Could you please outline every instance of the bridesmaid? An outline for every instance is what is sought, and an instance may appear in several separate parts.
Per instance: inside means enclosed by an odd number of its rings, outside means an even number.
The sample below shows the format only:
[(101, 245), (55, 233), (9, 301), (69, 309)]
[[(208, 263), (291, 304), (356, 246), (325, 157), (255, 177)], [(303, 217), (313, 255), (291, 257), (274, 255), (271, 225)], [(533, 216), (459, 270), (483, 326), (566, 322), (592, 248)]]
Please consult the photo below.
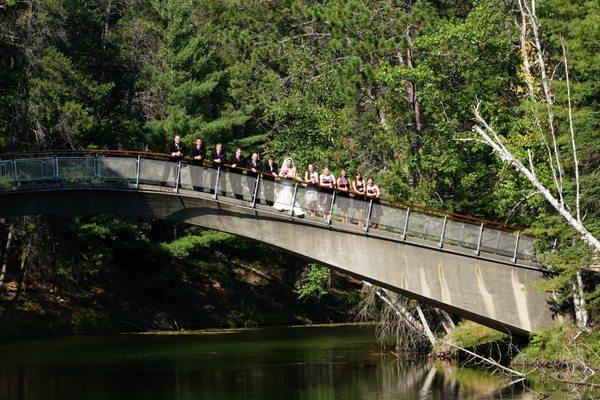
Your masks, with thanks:
[(364, 183), (361, 172), (356, 172), (355, 177), (352, 183), (352, 188), (356, 195), (355, 199), (359, 200), (355, 203), (360, 205), (356, 209), (358, 225), (359, 227), (363, 227), (364, 223), (364, 216), (365, 206), (366, 202), (364, 200), (366, 192)]
[(331, 172), (329, 166), (326, 166), (323, 171), (320, 177), (320, 185), (323, 189), (322, 190), (322, 197), (321, 204), (324, 210), (324, 219), (328, 219), (330, 210), (332, 193), (333, 189), (334, 189), (336, 180), (335, 177)]
[(318, 193), (316, 187), (319, 183), (319, 175), (317, 171), (315, 171), (314, 164), (308, 164), (307, 171), (305, 172), (304, 179), (307, 184), (307, 190), (305, 196), (305, 200), (307, 201), (311, 216), (316, 216), (318, 205)]
[(381, 216), (381, 208), (379, 199), (381, 194), (379, 187), (374, 183), (374, 178), (368, 178), (366, 186), (366, 195), (368, 199), (372, 199), (372, 206), (370, 219), (373, 223), (372, 228), (378, 228), (380, 216)]
[(340, 169), (340, 175), (337, 181), (338, 196), (344, 198), (340, 200), (340, 206), (342, 213), (342, 219), (344, 223), (350, 223), (349, 216), (349, 193), (351, 188), (351, 184), (349, 179), (347, 178), (347, 174), (345, 169)]

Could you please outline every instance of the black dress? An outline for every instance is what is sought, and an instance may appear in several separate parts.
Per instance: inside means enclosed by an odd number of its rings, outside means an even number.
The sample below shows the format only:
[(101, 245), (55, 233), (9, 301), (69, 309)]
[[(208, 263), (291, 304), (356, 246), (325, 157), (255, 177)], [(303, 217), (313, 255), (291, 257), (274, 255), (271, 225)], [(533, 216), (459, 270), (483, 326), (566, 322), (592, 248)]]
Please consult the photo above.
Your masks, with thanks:
[[(372, 207), (371, 212), (370, 221), (375, 224), (379, 224), (379, 222), (381, 215), (381, 203), (379, 198), (375, 197), (369, 197), (372, 201)], [(367, 194), (370, 195), (375, 195), (377, 191), (373, 188), (367, 188)]]

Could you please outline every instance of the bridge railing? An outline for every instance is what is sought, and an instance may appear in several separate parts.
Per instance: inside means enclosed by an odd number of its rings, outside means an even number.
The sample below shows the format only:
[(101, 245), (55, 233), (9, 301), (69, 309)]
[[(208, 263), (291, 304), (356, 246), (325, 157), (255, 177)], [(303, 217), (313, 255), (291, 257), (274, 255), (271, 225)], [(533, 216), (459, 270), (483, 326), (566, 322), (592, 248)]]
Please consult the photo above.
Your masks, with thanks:
[(5, 190), (25, 190), (49, 184), (55, 185), (88, 186), (124, 185), (130, 189), (139, 189), (141, 185), (156, 185), (170, 187), (175, 191), (190, 190), (212, 194), (216, 198), (222, 196), (247, 202), (250, 207), (284, 202), (290, 217), (298, 217), (297, 212), (302, 211), (306, 219), (319, 224), (341, 226), (348, 225), (361, 226), (364, 231), (373, 234), (384, 234), (393, 240), (404, 241), (421, 240), (435, 245), (440, 248), (449, 245), (472, 249), (475, 254), (489, 253), (510, 257), (514, 263), (517, 259), (535, 260), (534, 238), (499, 224), (410, 205), (395, 204), (350, 193), (323, 188), (300, 181), (276, 178), (269, 174), (255, 173), (245, 169), (232, 169), (227, 166), (217, 167), (195, 163), (191, 160), (173, 161), (168, 157), (151, 155), (145, 153), (117, 154), (98, 152), (93, 154), (22, 157), (0, 160), (0, 189)]

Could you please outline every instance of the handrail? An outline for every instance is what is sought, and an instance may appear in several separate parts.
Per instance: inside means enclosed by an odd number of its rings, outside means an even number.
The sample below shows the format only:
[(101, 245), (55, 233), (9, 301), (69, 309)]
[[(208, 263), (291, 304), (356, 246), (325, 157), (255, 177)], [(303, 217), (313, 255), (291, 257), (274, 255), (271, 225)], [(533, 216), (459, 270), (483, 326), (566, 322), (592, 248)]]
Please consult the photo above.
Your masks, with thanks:
[[(273, 177), (273, 173), (262, 170), (255, 172), (248, 168), (236, 166), (235, 168), (230, 165), (225, 163), (221, 164), (215, 163), (205, 159), (200, 162), (189, 157), (174, 157), (168, 154), (134, 150), (112, 150), (99, 149), (95, 150), (63, 150), (24, 152), (17, 152), (0, 154), (0, 160), (8, 160), (70, 155), (93, 155), (142, 157), (150, 159), (165, 161), (181, 162), (186, 164), (202, 166), (210, 168), (216, 168), (220, 166), (230, 172), (258, 174), (271, 177), (277, 180), (288, 180), (296, 183), (300, 183), (304, 186), (312, 186), (321, 187), (321, 184), (315, 184), (310, 181), (306, 181), (300, 178), (288, 178), (282, 177), (277, 174)], [(504, 231), (513, 232), (523, 232), (525, 228), (495, 221), (479, 217), (470, 216), (448, 211), (441, 210), (430, 207), (407, 202), (391, 200), (390, 199), (380, 198), (381, 203), (392, 207), (417, 211), (427, 215), (442, 217), (449, 217), (457, 221), (475, 224), (482, 224), (485, 226)], [(354, 197), (363, 198), (367, 201), (370, 197), (365, 194), (358, 193), (353, 190), (340, 190), (336, 187), (328, 189), (337, 193), (341, 192), (346, 193)]]

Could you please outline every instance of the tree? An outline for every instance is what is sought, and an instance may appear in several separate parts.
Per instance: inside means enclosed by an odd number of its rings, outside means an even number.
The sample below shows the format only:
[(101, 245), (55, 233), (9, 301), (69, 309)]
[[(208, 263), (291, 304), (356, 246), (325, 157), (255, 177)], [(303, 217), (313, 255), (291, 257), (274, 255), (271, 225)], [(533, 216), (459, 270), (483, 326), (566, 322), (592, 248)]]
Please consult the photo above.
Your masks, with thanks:
[(149, 142), (161, 149), (168, 136), (179, 132), (187, 142), (191, 142), (195, 136), (201, 136), (206, 142), (229, 141), (235, 137), (234, 131), (240, 128), (248, 120), (248, 116), (241, 112), (231, 100), (227, 92), (227, 72), (207, 46), (202, 34), (205, 21), (202, 16), (202, 10), (195, 8), (192, 2), (172, 0), (157, 0), (152, 2), (152, 11), (149, 29), (153, 32), (157, 42), (155, 52), (155, 58), (148, 66), (150, 78), (149, 90), (151, 90), (155, 109), (147, 123), (149, 130)]
[[(524, 104), (529, 107), (528, 116), (532, 119), (531, 128), (519, 141), (512, 138), (511, 145), (516, 150), (511, 150), (497, 132), (482, 115), (479, 104), (473, 111), (477, 124), (472, 128), (494, 152), (505, 162), (515, 167), (537, 190), (591, 249), (575, 257), (569, 249), (563, 250), (563, 257), (553, 257), (562, 275), (553, 281), (564, 290), (565, 278), (570, 277), (576, 318), (579, 327), (585, 330), (588, 320), (581, 268), (589, 267), (600, 251), (600, 242), (592, 231), (585, 226), (581, 206), (581, 178), (575, 127), (570, 76), (566, 40), (559, 35), (561, 58), (556, 67), (561, 63), (564, 70), (564, 85), (566, 96), (562, 109), (566, 109), (565, 118), (567, 122), (561, 125), (556, 118), (556, 114), (561, 111), (561, 105), (557, 103), (552, 81), (546, 61), (547, 56), (540, 27), (536, 1), (519, 0), (520, 21), (521, 69), (527, 89)], [(515, 151), (527, 155), (528, 166), (515, 155)], [(563, 234), (563, 246), (573, 246), (573, 240)], [(567, 177), (565, 165), (570, 165), (572, 170), (572, 178)], [(541, 150), (544, 156), (536, 156), (536, 150)], [(591, 217), (592, 226), (596, 226), (596, 218)], [(589, 12), (593, 13), (599, 11), (590, 6)], [(554, 190), (550, 189), (546, 182), (551, 183)], [(535, 161), (542, 159), (542, 166)], [(598, 296), (597, 289), (591, 296)], [(573, 194), (567, 193), (570, 187)], [(538, 75), (533, 71), (540, 71)]]

